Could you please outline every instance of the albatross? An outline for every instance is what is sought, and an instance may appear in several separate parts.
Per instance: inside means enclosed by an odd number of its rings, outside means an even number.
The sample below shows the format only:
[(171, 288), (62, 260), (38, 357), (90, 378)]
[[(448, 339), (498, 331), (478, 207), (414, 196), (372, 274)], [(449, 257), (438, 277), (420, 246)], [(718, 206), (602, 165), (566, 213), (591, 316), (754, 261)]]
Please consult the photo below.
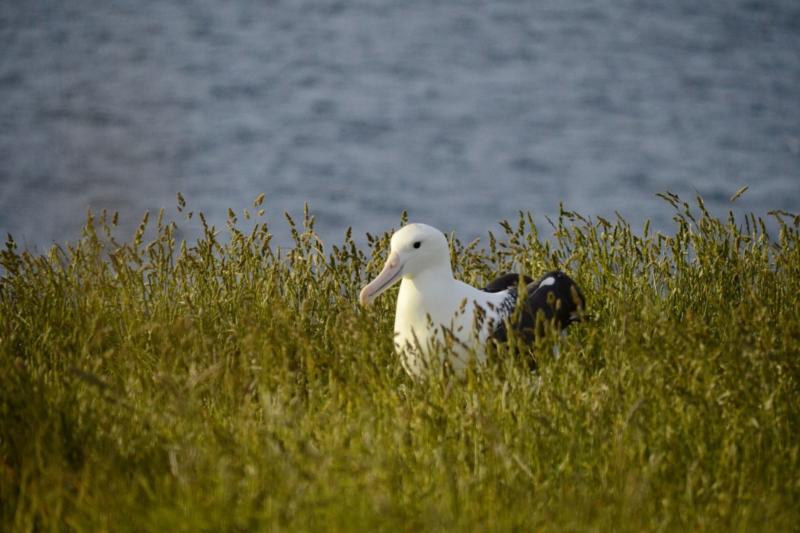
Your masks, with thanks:
[[(413, 377), (421, 376), (429, 364), (429, 358), (447, 339), (452, 346), (453, 357), (449, 361), (456, 373), (462, 373), (472, 355), (481, 363), (486, 359), (486, 344), (493, 339), (499, 342), (507, 341), (509, 327), (529, 343), (535, 336), (538, 315), (564, 329), (571, 323), (579, 319), (584, 306), (584, 299), (580, 290), (570, 277), (559, 271), (548, 272), (536, 280), (513, 273), (504, 274), (480, 290), (454, 278), (447, 239), (443, 233), (435, 228), (421, 223), (408, 224), (392, 235), (389, 253), (384, 267), (377, 277), (361, 290), (359, 298), (361, 306), (368, 306), (382, 293), (399, 281), (400, 285), (396, 308), (394, 328), (395, 349), (405, 370)], [(519, 313), (514, 313), (520, 298), (524, 298)]]

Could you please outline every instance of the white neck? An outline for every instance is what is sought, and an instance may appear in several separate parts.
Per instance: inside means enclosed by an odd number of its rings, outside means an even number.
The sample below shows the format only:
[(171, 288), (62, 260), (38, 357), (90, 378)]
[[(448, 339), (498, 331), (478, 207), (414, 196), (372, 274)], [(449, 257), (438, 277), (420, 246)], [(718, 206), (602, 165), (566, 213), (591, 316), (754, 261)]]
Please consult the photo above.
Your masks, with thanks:
[(404, 283), (407, 280), (421, 289), (436, 289), (436, 287), (446, 286), (454, 280), (452, 269), (449, 262), (436, 265), (425, 269), (420, 273), (413, 276), (413, 278), (403, 278)]
[(475, 303), (488, 310), (488, 304), (496, 307), (505, 297), (505, 293), (486, 293), (455, 279), (449, 264), (426, 269), (423, 273), (410, 277), (403, 277), (397, 302), (395, 326), (397, 331), (414, 326), (418, 330), (427, 323), (427, 314), (435, 324), (450, 325), (456, 313), (466, 300), (466, 306), (462, 315), (465, 325), (469, 326), (464, 333), (468, 334), (471, 327), (471, 319)]

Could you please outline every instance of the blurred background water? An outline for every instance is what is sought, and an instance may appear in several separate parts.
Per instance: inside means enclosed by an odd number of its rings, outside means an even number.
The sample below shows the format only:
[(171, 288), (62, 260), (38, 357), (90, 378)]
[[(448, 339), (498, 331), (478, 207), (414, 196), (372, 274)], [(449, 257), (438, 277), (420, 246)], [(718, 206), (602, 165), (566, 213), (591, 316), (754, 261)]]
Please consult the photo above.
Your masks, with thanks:
[(734, 206), (737, 211), (800, 210), (800, 3), (796, 0), (643, 1), (471, 0), (79, 0), (0, 1), (0, 229), (31, 249), (78, 239), (87, 208), (119, 210), (122, 237), (130, 236), (145, 211), (165, 207), (175, 217), (175, 193), (182, 192), (191, 210), (205, 212), (213, 223), (223, 226), (229, 206), (240, 213), (263, 191), (267, 216), (279, 242), (287, 242), (283, 210), (299, 215), (307, 201), (325, 240), (338, 243), (349, 225), (357, 235), (397, 227), (401, 211), (466, 239), (481, 235), (520, 210), (531, 211), (540, 224), (558, 212), (559, 203), (586, 215), (613, 216), (615, 210), (639, 226), (649, 217), (657, 228), (669, 228), (672, 210), (653, 195), (666, 189), (690, 198), (699, 192), (717, 215), (731, 208), (729, 197), (743, 184), (751, 188)]

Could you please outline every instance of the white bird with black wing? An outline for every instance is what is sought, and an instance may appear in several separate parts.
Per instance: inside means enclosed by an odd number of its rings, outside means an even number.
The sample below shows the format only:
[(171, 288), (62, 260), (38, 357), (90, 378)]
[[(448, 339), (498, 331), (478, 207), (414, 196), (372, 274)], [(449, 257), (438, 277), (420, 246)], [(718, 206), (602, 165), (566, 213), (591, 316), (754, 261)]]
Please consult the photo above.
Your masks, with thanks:
[(584, 305), (584, 299), (576, 284), (563, 272), (549, 272), (536, 281), (523, 276), (526, 287), (524, 304), (515, 320), (510, 323), (517, 303), (519, 274), (505, 274), (481, 290), (455, 279), (451, 268), (448, 243), (443, 233), (430, 226), (418, 223), (408, 225), (393, 234), (386, 264), (380, 274), (360, 292), (360, 304), (367, 306), (396, 282), (401, 281), (394, 323), (395, 347), (407, 372), (413, 376), (420, 376), (427, 366), (431, 352), (448, 339), (452, 341), (454, 357), (450, 361), (456, 372), (461, 372), (468, 363), (470, 355), (474, 353), (480, 363), (486, 358), (485, 345), (491, 339), (506, 341), (508, 325), (526, 340), (533, 340), (537, 314), (541, 312), (545, 319), (552, 319), (562, 329), (579, 318)]

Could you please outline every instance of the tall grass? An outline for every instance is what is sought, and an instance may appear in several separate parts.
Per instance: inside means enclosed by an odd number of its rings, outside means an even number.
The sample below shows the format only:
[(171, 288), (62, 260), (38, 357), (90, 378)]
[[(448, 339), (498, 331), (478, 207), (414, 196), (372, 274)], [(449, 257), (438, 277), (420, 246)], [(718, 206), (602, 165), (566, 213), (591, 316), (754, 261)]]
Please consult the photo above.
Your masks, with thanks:
[[(289, 219), (294, 246), (276, 250), (262, 218), (244, 211), (250, 231), (241, 230), (232, 211), (225, 237), (203, 220), (204, 234), (194, 242), (176, 242), (176, 222), (146, 220), (130, 241), (118, 242), (112, 217), (89, 218), (79, 242), (38, 255), (19, 250), (10, 236), (0, 259), (0, 524), (2, 530), (440, 530), (512, 529), (569, 530), (792, 530), (800, 521), (800, 217), (774, 212), (779, 234), (769, 236), (761, 219), (721, 220), (707, 213), (700, 199), (691, 205), (665, 193), (676, 212), (671, 234), (634, 230), (625, 220), (587, 219), (564, 209), (544, 238), (526, 214), (481, 245), (450, 238), (456, 276), (475, 285), (512, 268), (534, 276), (551, 268), (564, 269), (581, 284), (591, 319), (572, 327), (566, 338), (546, 337), (532, 347), (501, 345), (491, 362), (459, 379), (438, 373), (416, 383), (404, 374), (391, 346), (395, 288), (367, 311), (356, 306), (358, 289), (381, 269), (390, 234), (368, 236), (366, 249), (359, 249), (348, 231), (341, 244), (324, 247), (307, 212), (300, 225)], [(539, 369), (530, 372), (528, 358), (535, 357)]]

